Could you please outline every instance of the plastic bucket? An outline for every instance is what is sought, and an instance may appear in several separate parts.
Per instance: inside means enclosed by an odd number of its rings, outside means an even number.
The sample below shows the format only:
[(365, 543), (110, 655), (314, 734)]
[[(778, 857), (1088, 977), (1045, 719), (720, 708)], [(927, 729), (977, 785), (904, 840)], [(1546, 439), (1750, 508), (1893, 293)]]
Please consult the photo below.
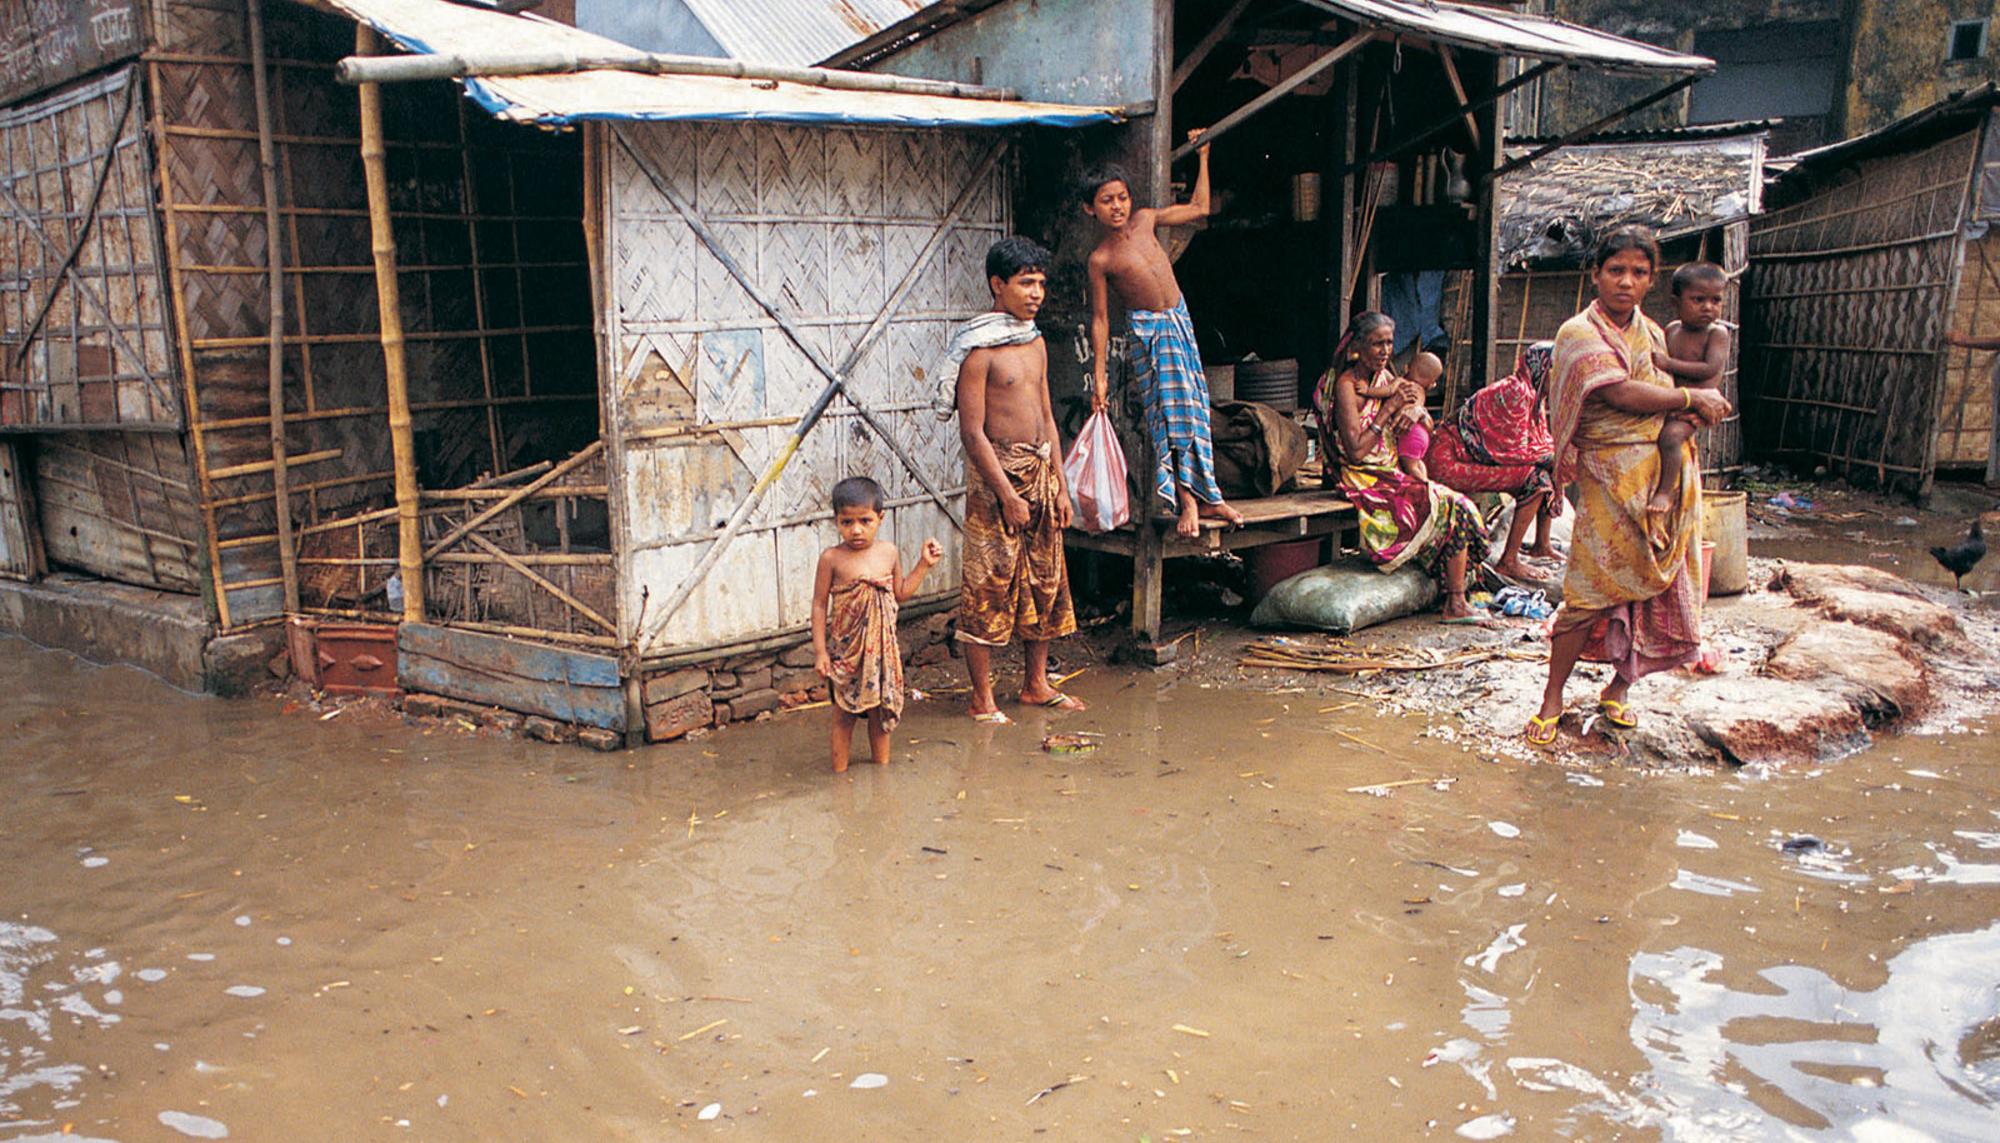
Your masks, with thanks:
[(1709, 595), (1736, 595), (1746, 591), (1749, 583), (1747, 493), (1742, 491), (1704, 492), (1702, 538), (1714, 548), (1712, 575), (1707, 579)]
[(1241, 552), (1249, 575), (1250, 602), (1259, 602), (1278, 584), (1295, 575), (1321, 565), (1324, 539), (1317, 537), (1260, 546)]

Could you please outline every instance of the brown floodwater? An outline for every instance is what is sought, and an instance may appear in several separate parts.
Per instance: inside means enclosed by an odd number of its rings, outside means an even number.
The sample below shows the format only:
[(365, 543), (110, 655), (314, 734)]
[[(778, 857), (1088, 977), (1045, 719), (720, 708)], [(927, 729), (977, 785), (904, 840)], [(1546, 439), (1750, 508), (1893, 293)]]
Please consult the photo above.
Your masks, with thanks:
[(823, 713), (797, 714), (671, 746), (609, 756), (386, 721), (187, 696), (142, 676), (0, 639), (0, 1139), (535, 1139), (1066, 1139), (1367, 1138), (1979, 1139), (2000, 1122), (2000, 759), (1988, 725), (1895, 740), (1825, 769), (1677, 774), (1484, 761), (1417, 719), (1381, 717), (1340, 692), (1277, 694), (1096, 667), (1070, 685), (1096, 708), (1058, 725), (1104, 735), (1093, 754), (1043, 754), (1044, 719), (978, 729), (942, 700), (912, 704), (889, 767), (825, 771)]

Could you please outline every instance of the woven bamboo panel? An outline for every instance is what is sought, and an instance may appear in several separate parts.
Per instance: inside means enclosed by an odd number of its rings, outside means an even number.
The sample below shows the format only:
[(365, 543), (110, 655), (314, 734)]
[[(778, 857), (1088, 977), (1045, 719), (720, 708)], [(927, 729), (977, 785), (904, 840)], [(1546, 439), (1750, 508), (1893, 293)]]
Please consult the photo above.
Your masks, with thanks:
[[(1943, 398), (1938, 427), (1937, 467), (1975, 469), (1983, 474), (1993, 456), (1995, 437), (1995, 354), (1965, 349), (1947, 350)], [(1958, 303), (1949, 327), (1960, 332), (1986, 336), (2000, 330), (2000, 231), (1989, 229), (1981, 239), (1966, 242)]]
[(1927, 491), (1934, 471), (1945, 357), (1942, 340), (1963, 257), (1961, 230), (1979, 132), (1975, 130), (1912, 153), (1864, 161), (1857, 176), (1755, 220), (1750, 240), (1750, 287), (1745, 306), (1747, 451), (1804, 464), (1823, 464), (1835, 475), (1916, 493)]
[[(195, 435), (203, 500), (218, 542), (217, 581), (230, 627), (274, 613), (278, 568), (270, 457), (268, 258), (275, 247), (285, 266), (284, 434), (289, 455), (315, 458), (289, 469), (292, 521), (301, 529), (387, 505), (392, 489), (384, 375), (354, 90), (333, 82), (332, 65), (353, 50), (353, 23), (294, 4), (264, 4), (280, 218), (275, 236), (266, 220), (246, 22), (241, 0), (156, 0), (159, 41), (172, 54), (152, 65), (159, 94), (155, 126), (166, 216), (198, 420)], [(392, 85), (383, 91), (389, 179), (421, 480), (439, 488), (573, 452), (596, 436), (595, 358), (582, 232), (578, 141), (467, 114), (454, 85)], [(208, 472), (249, 469), (210, 480)]]
[(0, 204), (0, 294), (0, 425), (44, 427), (80, 425), (178, 427), (183, 421), (168, 350), (166, 312), (144, 132), (145, 106), (130, 67), (0, 113), (0, 157), (12, 177)]
[[(791, 457), (783, 474), (685, 606), (666, 624), (655, 646), (714, 645), (796, 628), (807, 618), (813, 561), (827, 540), (830, 486), (847, 474), (870, 474), (883, 484), (892, 508), (883, 534), (939, 535), (956, 558), (950, 522), (924, 491), (924, 480), (961, 506), (964, 474), (956, 421), (940, 421), (929, 409), (931, 383), (952, 324), (988, 307), (984, 252), (1007, 228), (1006, 164), (994, 164), (972, 184), (995, 141), (967, 133), (732, 124), (648, 124), (618, 130), (638, 157), (615, 142), (605, 150), (613, 336), (618, 370), (617, 431), (627, 439), (623, 511), (629, 530), (622, 595), (627, 617), (636, 616), (641, 589), (657, 605), (688, 574), (827, 383), (813, 357), (836, 369), (850, 360), (879, 316), (885, 327), (854, 363), (845, 388)], [(720, 256), (731, 258), (754, 287), (746, 290)], [(866, 422), (856, 401), (886, 427), (888, 439)], [(965, 209), (947, 225), (949, 210), (964, 195)], [(923, 481), (897, 455), (898, 447), (913, 459)], [(955, 563), (934, 582), (951, 585)], [(908, 279), (892, 313), (882, 313)]]
[[(475, 528), (472, 534), (508, 553), (526, 559), (536, 575), (615, 624), (616, 592), (603, 487), (607, 470), (601, 452), (520, 504), (511, 506)], [(545, 586), (493, 556), (487, 549), (468, 537), (449, 546), (444, 558), (425, 564), (426, 614), (431, 621), (446, 623), (465, 621), (603, 638), (613, 635)], [(426, 507), (423, 525), (426, 547), (430, 548), (494, 501), (471, 500)], [(566, 556), (593, 562), (534, 563), (536, 557)], [(455, 556), (484, 562), (452, 562)]]

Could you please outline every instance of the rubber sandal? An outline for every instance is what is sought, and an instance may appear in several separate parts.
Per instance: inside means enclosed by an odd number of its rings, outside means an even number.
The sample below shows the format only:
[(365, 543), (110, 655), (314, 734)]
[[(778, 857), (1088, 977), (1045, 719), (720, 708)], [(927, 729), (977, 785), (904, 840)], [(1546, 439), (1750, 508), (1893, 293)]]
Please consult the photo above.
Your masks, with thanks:
[(1612, 726), (1621, 729), (1634, 729), (1639, 725), (1637, 719), (1631, 716), (1627, 704), (1616, 700), (1600, 698), (1598, 702), (1598, 708), (1604, 720)]
[(1008, 725), (1013, 722), (1004, 712), (997, 710), (988, 712), (972, 714), (972, 718), (976, 723), (992, 725)]
[(1033, 704), (1040, 707), (1074, 711), (1079, 711), (1087, 709), (1081, 702), (1062, 692), (1057, 691), (1049, 699)]
[(1539, 716), (1530, 716), (1525, 738), (1531, 746), (1548, 747), (1554, 743), (1562, 716), (1560, 711), (1557, 715), (1545, 719)]

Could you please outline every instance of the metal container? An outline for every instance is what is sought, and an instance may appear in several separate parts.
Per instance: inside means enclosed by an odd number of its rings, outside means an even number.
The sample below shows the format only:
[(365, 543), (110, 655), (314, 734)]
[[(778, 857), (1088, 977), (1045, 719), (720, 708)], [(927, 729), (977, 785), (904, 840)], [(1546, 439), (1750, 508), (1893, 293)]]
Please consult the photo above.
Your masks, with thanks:
[(1708, 595), (1734, 595), (1743, 593), (1749, 585), (1747, 508), (1747, 493), (1740, 491), (1705, 492), (1703, 496), (1703, 538), (1715, 545), (1711, 577), (1708, 581)]
[(1211, 404), (1220, 404), (1235, 399), (1235, 373), (1236, 367), (1234, 363), (1216, 364), (1204, 364), (1203, 371), (1207, 382)]
[(369, 694), (393, 696), (400, 693), (397, 677), (397, 629), (394, 625), (323, 621), (294, 617), (287, 628), (288, 648), (294, 673), (315, 689), (331, 694)]
[(1298, 406), (1297, 359), (1278, 359), (1269, 361), (1244, 361), (1237, 364), (1235, 372), (1235, 399), (1262, 403), (1283, 412), (1295, 411)]
[(1299, 172), (1292, 177), (1292, 219), (1297, 222), (1313, 222), (1319, 218), (1321, 206), (1321, 185), (1319, 172)]

